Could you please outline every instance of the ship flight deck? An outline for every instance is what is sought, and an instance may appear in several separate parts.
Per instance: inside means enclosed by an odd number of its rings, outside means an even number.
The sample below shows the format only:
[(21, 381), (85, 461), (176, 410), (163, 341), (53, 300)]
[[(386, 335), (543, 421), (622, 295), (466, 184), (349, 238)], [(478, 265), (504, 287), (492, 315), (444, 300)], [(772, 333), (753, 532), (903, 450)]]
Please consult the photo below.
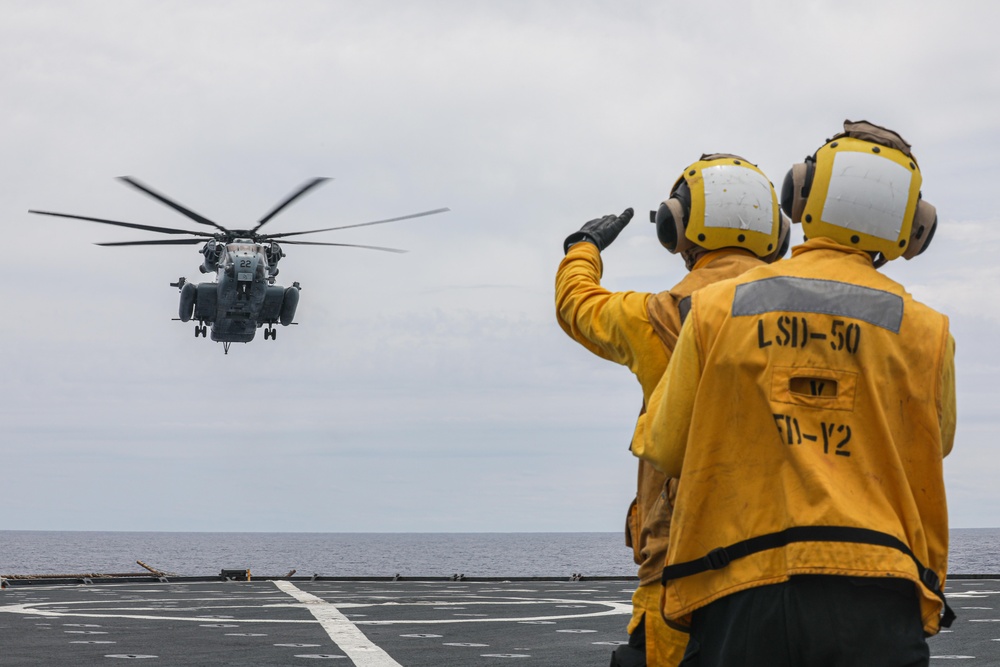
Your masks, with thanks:
[[(224, 665), (283, 666), (329, 661), (337, 665), (364, 667), (426, 667), (515, 664), (563, 667), (602, 666), (608, 664), (612, 649), (624, 642), (635, 579), (572, 577), (568, 579), (409, 579), (369, 579), (297, 577), (235, 581), (218, 578), (158, 578), (112, 581), (89, 579), (74, 582), (14, 581), (0, 592), (0, 662), (7, 667), (33, 665), (113, 665), (122, 660), (140, 660), (149, 665)], [(945, 591), (959, 618), (951, 628), (930, 639), (932, 661), (961, 660), (970, 665), (1000, 665), (1000, 578), (953, 578)]]

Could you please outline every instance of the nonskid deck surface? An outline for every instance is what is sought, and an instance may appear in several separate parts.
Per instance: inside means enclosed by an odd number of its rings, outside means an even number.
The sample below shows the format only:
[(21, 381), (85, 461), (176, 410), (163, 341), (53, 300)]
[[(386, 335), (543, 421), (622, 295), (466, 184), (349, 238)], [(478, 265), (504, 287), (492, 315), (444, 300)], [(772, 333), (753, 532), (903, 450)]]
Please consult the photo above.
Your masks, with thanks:
[[(511, 580), (507, 581), (345, 581), (339, 580), (167, 581), (58, 585), (16, 585), (0, 591), (0, 662), (4, 665), (109, 665), (121, 660), (144, 660), (151, 665), (281, 665), (312, 664), (317, 660), (361, 667), (426, 667), (508, 664), (533, 664), (548, 667), (606, 665), (613, 648), (624, 641), (635, 580), (584, 580), (578, 581)], [(953, 627), (930, 640), (932, 660), (961, 659), (967, 664), (1000, 665), (1000, 579), (963, 579), (950, 581), (947, 594), (959, 617)]]

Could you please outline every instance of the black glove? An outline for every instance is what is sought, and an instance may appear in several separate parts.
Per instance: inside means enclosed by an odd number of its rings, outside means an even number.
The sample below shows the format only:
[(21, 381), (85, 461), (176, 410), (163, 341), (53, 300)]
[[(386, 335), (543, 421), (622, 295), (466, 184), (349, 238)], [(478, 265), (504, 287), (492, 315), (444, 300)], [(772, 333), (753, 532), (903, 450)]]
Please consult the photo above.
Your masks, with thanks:
[(608, 215), (585, 223), (581, 229), (567, 237), (564, 243), (564, 252), (568, 252), (569, 247), (578, 242), (588, 242), (594, 244), (600, 252), (610, 245), (632, 218), (634, 213), (632, 208), (626, 208), (621, 215)]

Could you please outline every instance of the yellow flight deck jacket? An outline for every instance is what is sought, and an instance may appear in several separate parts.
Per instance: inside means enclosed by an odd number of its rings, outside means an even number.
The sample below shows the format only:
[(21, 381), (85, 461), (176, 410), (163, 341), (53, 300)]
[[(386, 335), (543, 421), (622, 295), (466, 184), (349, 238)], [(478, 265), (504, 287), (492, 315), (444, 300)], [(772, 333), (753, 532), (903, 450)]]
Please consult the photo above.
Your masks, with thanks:
[(646, 434), (637, 453), (669, 476), (680, 476), (667, 559), (664, 614), (683, 624), (694, 610), (739, 590), (786, 581), (791, 575), (814, 574), (903, 578), (916, 582), (925, 633), (939, 631), (947, 563), (948, 527), (942, 460), (952, 449), (955, 427), (954, 345), (945, 316), (914, 300), (901, 286), (873, 268), (870, 255), (818, 237), (792, 249), (791, 258), (696, 292), (670, 366), (648, 404)]
[[(556, 306), (558, 322), (566, 333), (596, 355), (629, 368), (639, 381), (643, 395), (643, 408), (664, 371), (681, 326), (679, 304), (695, 290), (717, 281), (734, 277), (750, 269), (763, 265), (762, 261), (743, 250), (730, 248), (708, 252), (698, 260), (692, 270), (671, 290), (655, 294), (635, 292), (610, 292), (599, 285), (603, 267), (600, 253), (593, 243), (582, 242), (572, 245), (559, 267), (556, 278)], [(626, 529), (627, 543), (632, 546), (641, 584), (657, 583), (665, 559), (670, 522), (671, 504), (665, 493), (666, 477), (640, 460), (636, 499), (630, 509)], [(641, 416), (631, 441), (641, 443)]]

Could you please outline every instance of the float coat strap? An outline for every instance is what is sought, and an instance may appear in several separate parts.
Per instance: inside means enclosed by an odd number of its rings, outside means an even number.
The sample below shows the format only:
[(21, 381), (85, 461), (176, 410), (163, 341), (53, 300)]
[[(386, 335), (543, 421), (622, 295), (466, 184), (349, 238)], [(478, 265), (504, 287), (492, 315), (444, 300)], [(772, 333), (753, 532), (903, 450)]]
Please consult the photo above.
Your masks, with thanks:
[(956, 616), (946, 601), (939, 578), (934, 571), (924, 566), (905, 543), (891, 535), (870, 529), (842, 526), (800, 526), (747, 539), (728, 546), (714, 549), (701, 558), (664, 567), (661, 580), (665, 587), (668, 581), (726, 567), (731, 561), (763, 551), (786, 546), (794, 542), (852, 542), (893, 548), (909, 556), (917, 567), (920, 582), (943, 601), (944, 609), (940, 623), (942, 627), (950, 627)]

